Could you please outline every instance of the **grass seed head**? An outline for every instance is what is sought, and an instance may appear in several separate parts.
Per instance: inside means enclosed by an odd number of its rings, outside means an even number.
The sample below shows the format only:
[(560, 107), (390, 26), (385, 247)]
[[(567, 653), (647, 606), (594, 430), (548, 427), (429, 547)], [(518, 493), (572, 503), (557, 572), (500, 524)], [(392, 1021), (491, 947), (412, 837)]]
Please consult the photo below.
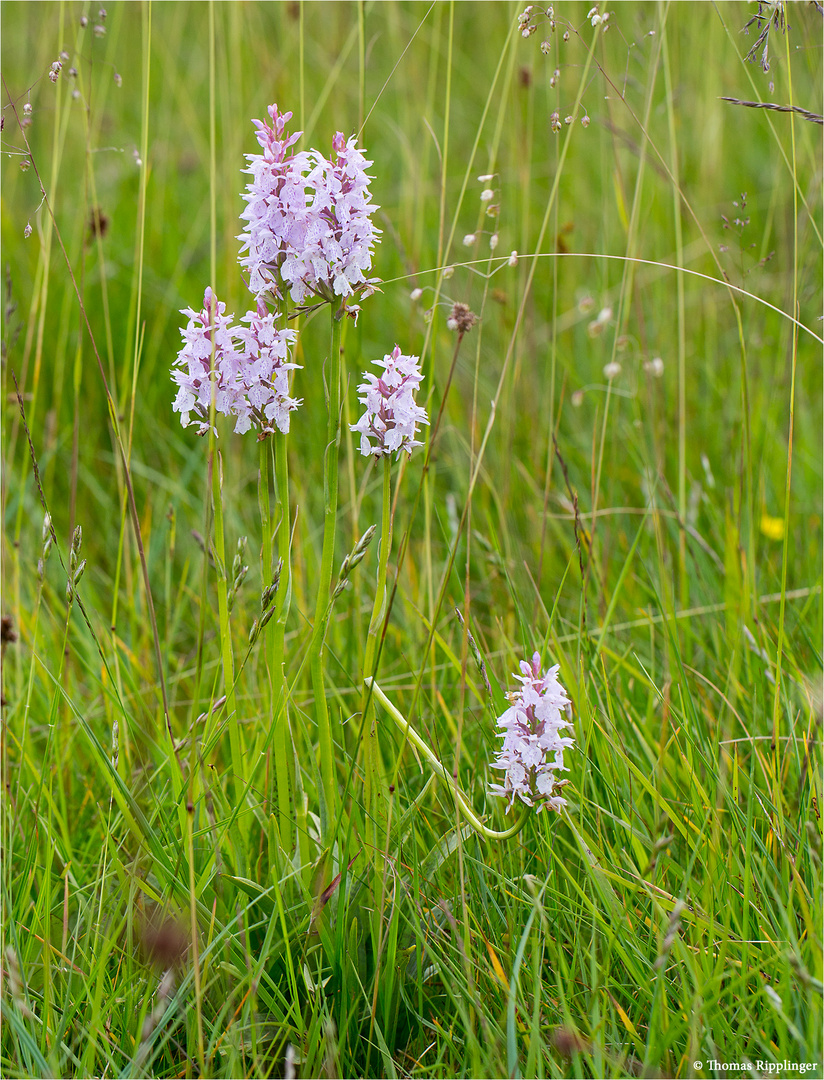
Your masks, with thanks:
[[(448, 329), (464, 334), (470, 330), (478, 320), (478, 316), (473, 313), (467, 304), (460, 302), (456, 302), (453, 306), (446, 323)], [(497, 234), (495, 234), (495, 245), (490, 244), (492, 247), (497, 246)]]

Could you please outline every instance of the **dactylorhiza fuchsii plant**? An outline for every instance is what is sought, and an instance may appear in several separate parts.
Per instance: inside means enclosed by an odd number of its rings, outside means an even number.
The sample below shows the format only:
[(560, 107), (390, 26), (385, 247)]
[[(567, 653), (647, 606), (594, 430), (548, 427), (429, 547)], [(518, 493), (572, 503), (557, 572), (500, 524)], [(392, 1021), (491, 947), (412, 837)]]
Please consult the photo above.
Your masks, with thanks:
[(497, 724), (503, 731), (503, 745), (491, 767), (504, 770), (503, 782), (490, 785), (490, 794), (509, 799), (508, 813), (516, 797), (539, 812), (546, 808), (561, 812), (567, 801), (558, 793), (566, 782), (558, 778), (558, 772), (565, 771), (563, 751), (574, 745), (574, 737), (561, 735), (561, 730), (573, 726), (565, 711), (570, 704), (568, 696), (558, 680), (558, 664), (542, 674), (540, 654), (535, 652), (530, 662), (522, 661), (519, 666), (523, 674), (515, 677), (522, 683), (522, 688), (508, 695), (512, 705), (498, 718)]
[[(209, 434), (215, 527), (215, 553), (223, 591), (218, 594), (227, 713), (235, 712), (235, 672), (229, 623), (230, 593), (223, 530), (221, 470), (215, 447), (215, 415), (234, 417), (236, 434), (257, 430), (260, 444), (259, 499), (263, 538), (261, 554), (265, 602), (254, 625), (253, 644), (262, 634), (271, 678), (272, 744), (277, 779), (278, 839), (289, 856), (296, 838), (306, 843), (306, 802), (292, 795), (300, 786), (286, 707), (294, 688), (287, 686), (285, 671), (285, 629), (291, 594), (287, 438), (292, 414), (302, 402), (291, 393), (290, 380), (298, 366), (289, 358), (298, 334), (285, 326), (288, 319), (329, 303), (332, 330), (326, 380), (328, 434), (324, 465), (324, 537), (311, 641), (306, 654), (311, 672), (320, 761), (319, 808), (322, 843), (327, 852), (333, 847), (339, 814), (334, 747), (345, 743), (329, 715), (324, 670), (324, 643), (332, 605), (340, 590), (331, 591), (337, 505), (341, 378), (341, 325), (344, 314), (357, 318), (359, 307), (349, 302), (374, 293), (379, 281), (370, 274), (374, 247), (380, 236), (371, 219), (374, 212), (366, 169), (370, 165), (352, 138), (335, 135), (331, 160), (316, 151), (293, 152), (298, 136), (285, 132), (291, 114), (269, 107), (270, 123), (254, 122), (262, 153), (250, 155), (240, 259), (255, 305), (237, 324), (209, 286), (201, 310), (184, 309), (183, 344), (171, 374), (179, 389), (173, 405), (185, 427), (194, 418), (200, 434)], [(382, 528), (376, 595), (364, 653), (362, 711), (366, 817), (377, 868), (381, 773), (371, 697), (376, 696), (400, 725), (406, 723), (374, 683), (380, 634), (387, 613), (387, 571), (392, 536), (391, 463), (421, 445), (416, 436), (429, 417), (414, 400), (423, 378), (418, 357), (404, 354), (399, 345), (375, 364), (380, 373), (365, 373), (357, 391), (364, 413), (351, 429), (359, 435), (362, 455), (383, 460)], [(529, 806), (562, 806), (555, 770), (562, 766), (562, 748), (572, 742), (557, 735), (559, 711), (567, 701), (552, 672), (543, 679), (533, 669), (519, 696), (525, 703), (506, 712), (511, 727), (494, 768), (506, 769), (504, 783), (492, 793), (517, 796)], [(452, 781), (461, 810), (486, 837), (503, 839), (523, 824), (498, 834), (483, 825)], [(244, 754), (239, 724), (229, 723), (234, 774), (242, 779)], [(433, 752), (407, 724), (406, 736), (426, 755), (435, 771), (446, 775)], [(271, 458), (274, 462), (275, 508), (270, 506)], [(238, 778), (235, 791), (241, 803), (248, 794)], [(258, 757), (267, 736), (258, 735), (254, 756)], [(546, 720), (551, 683), (554, 714)], [(359, 561), (373, 530), (361, 539)], [(274, 533), (278, 539), (278, 566), (273, 551)], [(558, 751), (552, 764), (542, 755)]]
[[(306, 310), (319, 304), (339, 302), (350, 296), (366, 297), (375, 291), (379, 281), (366, 277), (371, 268), (373, 249), (381, 234), (371, 220), (378, 206), (373, 204), (366, 170), (371, 164), (357, 147), (355, 135), (346, 140), (340, 131), (334, 136), (331, 160), (316, 150), (289, 153), (302, 133), (287, 135), (285, 128), (293, 113), (279, 113), (276, 105), (269, 106), (270, 124), (254, 120), (262, 153), (247, 155), (250, 165), (245, 171), (253, 177), (243, 197), (248, 204), (241, 217), (246, 223), (241, 239), (240, 265), (249, 273), (249, 289), (257, 296), (265, 293), (280, 300), (287, 289), (292, 301)], [(345, 309), (356, 318), (360, 308), (353, 304)]]
[(365, 797), (376, 867), (380, 847), (377, 828), (380, 802), (378, 795), (379, 780), (377, 734), (370, 707), (372, 678), (377, 664), (378, 634), (386, 616), (386, 577), (392, 534), (391, 499), (391, 476), (392, 454), (399, 459), (404, 451), (409, 455), (422, 443), (415, 438), (419, 424), (429, 424), (426, 410), (415, 402), (415, 395), (422, 380), (419, 357), (403, 354), (397, 344), (393, 351), (373, 363), (382, 370), (380, 375), (366, 372), (358, 389), (360, 402), (366, 409), (358, 421), (349, 428), (360, 435), (360, 452), (365, 457), (383, 459), (382, 529), (376, 595), (368, 632), (364, 664), (364, 689), (361, 701), (361, 711), (364, 752)]
[(531, 662), (522, 661), (520, 667), (523, 674), (515, 677), (522, 683), (521, 689), (508, 695), (511, 704), (498, 719), (497, 724), (504, 729), (504, 743), (491, 767), (505, 770), (503, 782), (490, 784), (489, 795), (509, 798), (508, 812), (516, 797), (525, 805), (522, 813), (513, 826), (504, 831), (490, 830), (476, 815), (467, 796), (459, 786), (453, 774), (447, 771), (430, 748), (389, 700), (373, 679), (367, 679), (367, 684), (413, 746), (426, 757), (432, 769), (451, 789), (460, 812), (479, 834), (487, 839), (502, 840), (515, 835), (525, 824), (532, 810), (552, 809), (560, 814), (567, 802), (559, 793), (568, 782), (558, 778), (558, 773), (565, 770), (562, 753), (576, 742), (572, 736), (560, 734), (563, 729), (572, 727), (572, 720), (566, 715), (571, 702), (558, 679), (558, 664), (542, 674), (540, 653), (534, 652)]
[[(230, 587), (224, 554), (221, 468), (214, 442), (216, 413), (235, 417), (235, 433), (257, 430), (260, 444), (259, 500), (263, 537), (261, 556), (264, 592), (278, 590), (256, 622), (256, 641), (270, 621), (275, 629), (264, 637), (272, 688), (273, 745), (277, 776), (280, 842), (285, 851), (291, 851), (294, 835), (291, 820), (302, 808), (293, 804), (290, 771), (294, 755), (288, 725), (284, 653), (285, 627), (290, 601), (290, 518), (286, 438), (292, 413), (301, 403), (290, 391), (291, 372), (298, 366), (289, 360), (297, 335), (285, 326), (289, 319), (329, 303), (332, 333), (325, 379), (328, 425), (324, 470), (324, 534), (312, 635), (307, 655), (311, 671), (320, 755), (320, 821), (324, 840), (331, 836), (337, 810), (334, 746), (344, 740), (333, 734), (327, 701), (323, 660), (325, 636), (332, 605), (331, 584), (336, 532), (341, 385), (341, 322), (346, 313), (356, 320), (361, 308), (352, 299), (362, 299), (377, 290), (379, 279), (369, 276), (380, 232), (371, 221), (375, 212), (366, 171), (369, 165), (354, 136), (334, 135), (330, 159), (316, 150), (294, 152), (301, 133), (289, 134), (286, 129), (292, 113), (281, 113), (274, 104), (268, 108), (269, 122), (253, 121), (261, 152), (247, 155), (244, 223), (239, 260), (255, 303), (238, 326), (209, 286), (201, 310), (184, 309), (188, 323), (182, 334), (184, 343), (171, 374), (179, 389), (173, 405), (185, 427), (194, 418), (200, 434), (209, 434), (217, 563), (223, 589), (219, 596), (221, 643), (228, 713), (234, 711), (234, 661), (228, 620)], [(237, 796), (242, 799), (243, 753), (237, 723), (229, 726)], [(271, 458), (274, 462), (275, 507), (270, 507)], [(272, 536), (277, 533), (279, 560), (275, 568)]]
[(183, 426), (188, 426), (192, 412), (199, 422), (198, 434), (208, 433), (213, 391), (215, 412), (237, 418), (234, 433), (244, 433), (254, 427), (260, 428), (262, 438), (276, 430), (285, 433), (289, 432), (290, 414), (302, 403), (289, 395), (289, 372), (299, 366), (288, 361), (290, 347), (298, 336), (293, 330), (276, 328), (274, 315), (259, 300), (256, 311), (249, 311), (243, 318), (249, 327), (232, 326), (233, 315), (225, 315), (225, 304), (218, 301), (211, 288), (206, 287), (202, 311), (197, 312), (190, 308), (181, 311), (190, 321), (181, 333), (185, 344), (175, 362), (171, 377), (180, 386), (172, 408), (180, 413)]
[(382, 374), (364, 373), (362, 383), (358, 386), (359, 400), (366, 410), (356, 424), (350, 425), (351, 430), (361, 434), (360, 451), (365, 456), (383, 457), (404, 450), (409, 454), (421, 443), (415, 439), (418, 424), (429, 424), (426, 410), (416, 404), (414, 396), (422, 380), (419, 357), (403, 355), (397, 344), (392, 352), (373, 364), (383, 368)]

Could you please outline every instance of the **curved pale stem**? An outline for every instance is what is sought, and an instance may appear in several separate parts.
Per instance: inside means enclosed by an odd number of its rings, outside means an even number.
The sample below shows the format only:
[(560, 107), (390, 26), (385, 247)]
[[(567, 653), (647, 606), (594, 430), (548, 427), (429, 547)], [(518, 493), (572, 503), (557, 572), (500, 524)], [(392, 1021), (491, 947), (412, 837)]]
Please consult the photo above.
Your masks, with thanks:
[(524, 808), (520, 817), (512, 827), (503, 831), (492, 830), (486, 827), (471, 808), (468, 798), (459, 787), (456, 780), (447, 771), (426, 742), (421, 738), (375, 682), (373, 678), (369, 677), (364, 680), (366, 686), (371, 688), (373, 694), (386, 710), (406, 737), (427, 760), (432, 769), (447, 785), (453, 793), (458, 808), (479, 835), (487, 839), (502, 840), (509, 838), (520, 832), (526, 822), (529, 812), (528, 808)]

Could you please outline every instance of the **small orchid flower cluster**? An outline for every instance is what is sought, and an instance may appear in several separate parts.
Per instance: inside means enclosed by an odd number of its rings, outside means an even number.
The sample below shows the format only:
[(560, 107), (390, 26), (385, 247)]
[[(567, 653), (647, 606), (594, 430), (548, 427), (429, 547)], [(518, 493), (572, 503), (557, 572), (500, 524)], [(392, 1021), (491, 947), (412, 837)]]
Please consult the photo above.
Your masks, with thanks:
[(351, 430), (361, 434), (360, 452), (365, 456), (383, 457), (404, 450), (410, 455), (414, 447), (423, 445), (415, 439), (418, 423), (429, 424), (426, 410), (415, 403), (414, 395), (423, 378), (418, 357), (404, 355), (397, 344), (392, 352), (373, 364), (384, 369), (380, 376), (369, 373), (363, 373), (364, 382), (358, 386), (359, 400), (367, 409), (356, 424), (350, 425)]
[(498, 727), (503, 729), (503, 745), (491, 767), (505, 770), (503, 783), (490, 785), (490, 794), (510, 799), (507, 813), (516, 796), (528, 806), (537, 806), (537, 811), (547, 808), (560, 812), (567, 801), (557, 793), (566, 783), (557, 777), (557, 772), (564, 771), (563, 751), (574, 744), (574, 738), (560, 735), (562, 729), (571, 727), (571, 721), (565, 717), (564, 711), (569, 704), (569, 698), (558, 680), (559, 665), (542, 674), (540, 656), (536, 651), (531, 662), (522, 661), (520, 667), (523, 674), (515, 677), (522, 683), (522, 689), (509, 695), (511, 705), (498, 720)]
[(288, 134), (285, 127), (293, 114), (279, 112), (275, 104), (268, 108), (271, 124), (253, 120), (263, 153), (247, 155), (251, 180), (246, 189), (239, 264), (249, 272), (249, 288), (255, 298), (255, 307), (239, 320), (249, 327), (236, 326), (210, 287), (205, 290), (202, 310), (182, 309), (189, 322), (181, 332), (184, 344), (175, 361), (171, 376), (179, 388), (173, 407), (185, 428), (194, 414), (200, 435), (207, 434), (213, 392), (216, 412), (236, 417), (235, 433), (258, 427), (260, 440), (277, 430), (289, 432), (289, 416), (302, 402), (289, 395), (289, 372), (299, 365), (289, 362), (289, 350), (296, 338), (294, 331), (278, 328), (266, 302), (282, 304), (287, 286), (292, 300), (301, 306), (309, 295), (320, 303), (341, 304), (342, 311), (357, 319), (359, 306), (346, 304), (346, 296), (366, 297), (377, 289), (377, 278), (368, 278), (374, 246), (380, 235), (370, 218), (378, 207), (372, 204), (366, 169), (370, 164), (357, 147), (355, 135), (347, 141), (339, 131), (333, 139), (333, 157), (329, 161), (317, 151), (289, 152), (302, 133)]
[(225, 314), (226, 305), (218, 300), (210, 287), (205, 290), (203, 307), (199, 312), (189, 308), (182, 311), (189, 321), (182, 333), (184, 344), (175, 362), (171, 377), (180, 386), (172, 408), (180, 413), (183, 426), (188, 426), (192, 413), (199, 423), (198, 434), (208, 433), (214, 379), (215, 412), (236, 417), (235, 433), (245, 433), (254, 425), (260, 428), (260, 439), (273, 432), (275, 428), (283, 432), (289, 431), (289, 415), (302, 403), (289, 395), (288, 373), (298, 365), (288, 362), (288, 350), (296, 336), (294, 331), (275, 327), (275, 317), (260, 300), (255, 311), (247, 312), (242, 321), (250, 323), (248, 328), (232, 326), (233, 316)]
[[(374, 246), (381, 233), (370, 220), (378, 207), (372, 203), (366, 170), (371, 164), (357, 147), (355, 135), (346, 140), (340, 131), (333, 138), (333, 157), (327, 160), (318, 150), (288, 153), (302, 133), (287, 136), (285, 129), (292, 113), (279, 113), (275, 104), (269, 107), (271, 125), (254, 120), (263, 154), (246, 155), (250, 163), (245, 171), (253, 177), (243, 197), (248, 204), (240, 218), (247, 223), (238, 239), (242, 242), (240, 263), (249, 273), (249, 289), (257, 296), (266, 292), (280, 299), (287, 288), (294, 303), (302, 306), (308, 296), (316, 296), (322, 304), (353, 295), (365, 297), (376, 291), (377, 279), (368, 278)], [(358, 307), (352, 306), (346, 309), (356, 318)]]

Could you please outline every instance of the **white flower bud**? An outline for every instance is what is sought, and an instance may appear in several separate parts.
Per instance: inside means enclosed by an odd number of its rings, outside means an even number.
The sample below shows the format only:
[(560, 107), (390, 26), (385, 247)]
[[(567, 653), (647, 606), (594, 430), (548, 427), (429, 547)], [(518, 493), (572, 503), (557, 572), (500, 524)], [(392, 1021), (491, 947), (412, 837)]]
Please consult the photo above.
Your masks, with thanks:
[(664, 372), (664, 363), (661, 357), (656, 357), (651, 360), (644, 363), (644, 370), (649, 374), (656, 378), (662, 377)]

